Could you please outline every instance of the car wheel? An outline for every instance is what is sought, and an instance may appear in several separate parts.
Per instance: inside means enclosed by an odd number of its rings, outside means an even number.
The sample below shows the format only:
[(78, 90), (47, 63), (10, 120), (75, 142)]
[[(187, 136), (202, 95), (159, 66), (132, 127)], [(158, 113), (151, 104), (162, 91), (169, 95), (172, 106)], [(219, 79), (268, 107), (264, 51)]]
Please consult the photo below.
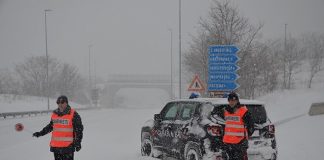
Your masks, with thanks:
[(142, 156), (152, 156), (152, 152), (153, 154), (152, 149), (152, 144), (150, 140), (146, 139), (145, 138), (142, 142), (141, 151)]
[(161, 157), (162, 154), (163, 153), (155, 148), (154, 147), (151, 136), (150, 135), (148, 132), (143, 132), (142, 134), (141, 151), (141, 155), (144, 156), (148, 156), (157, 158)]
[(142, 133), (141, 151), (142, 156), (153, 156), (153, 147), (150, 135), (148, 134), (150, 133), (144, 133), (146, 132)]
[(272, 160), (277, 160), (277, 155), (275, 154), (274, 153), (271, 159)]
[(186, 146), (184, 157), (185, 160), (202, 160), (202, 155), (201, 150), (198, 144), (191, 142), (189, 142)]

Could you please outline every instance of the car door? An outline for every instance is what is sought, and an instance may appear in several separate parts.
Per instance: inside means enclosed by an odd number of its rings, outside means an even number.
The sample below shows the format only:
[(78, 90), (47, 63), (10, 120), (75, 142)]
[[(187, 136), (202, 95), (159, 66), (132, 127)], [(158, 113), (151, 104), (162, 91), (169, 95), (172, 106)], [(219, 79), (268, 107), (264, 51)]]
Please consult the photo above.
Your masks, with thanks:
[(180, 108), (180, 112), (179, 115), (175, 121), (174, 125), (173, 126), (175, 134), (175, 138), (173, 141), (173, 149), (179, 151), (183, 148), (186, 143), (188, 137), (186, 136), (188, 131), (188, 127), (192, 121), (196, 108), (198, 107), (200, 103), (196, 102), (181, 102), (183, 103), (179, 103)]
[(175, 102), (169, 102), (161, 112), (160, 115), (161, 113), (162, 122), (161, 120), (159, 131), (160, 129), (160, 139), (161, 145), (165, 150), (169, 150), (169, 152), (172, 148), (172, 141), (175, 135), (174, 132), (174, 123), (178, 115), (180, 110), (179, 103)]

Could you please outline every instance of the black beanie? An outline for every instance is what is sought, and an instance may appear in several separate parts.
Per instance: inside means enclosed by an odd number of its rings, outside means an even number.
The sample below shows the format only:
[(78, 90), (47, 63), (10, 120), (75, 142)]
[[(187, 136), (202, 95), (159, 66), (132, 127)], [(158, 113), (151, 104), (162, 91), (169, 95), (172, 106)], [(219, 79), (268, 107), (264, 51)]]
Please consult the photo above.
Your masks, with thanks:
[(235, 100), (239, 101), (239, 97), (238, 96), (235, 92), (231, 92), (228, 96), (228, 100)]
[(62, 95), (57, 98), (57, 102), (62, 101), (66, 101), (64, 102), (68, 103), (68, 99), (67, 96), (63, 95)]

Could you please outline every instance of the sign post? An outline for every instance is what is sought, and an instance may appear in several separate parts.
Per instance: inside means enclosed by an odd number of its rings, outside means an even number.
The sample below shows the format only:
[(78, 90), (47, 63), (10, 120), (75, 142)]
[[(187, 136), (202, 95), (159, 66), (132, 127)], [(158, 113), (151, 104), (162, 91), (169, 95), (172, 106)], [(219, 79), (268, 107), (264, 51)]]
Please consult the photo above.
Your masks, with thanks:
[(212, 93), (214, 93), (209, 95), (211, 95), (218, 94), (214, 96), (221, 96), (226, 92), (232, 91), (237, 89), (239, 86), (236, 81), (239, 77), (239, 76), (236, 72), (240, 69), (236, 64), (240, 59), (237, 55), (237, 51), (238, 53), (239, 49), (237, 46), (233, 45), (212, 45), (214, 46), (209, 46), (208, 50), (209, 54), (209, 60), (208, 71), (209, 75), (208, 80), (208, 92)]

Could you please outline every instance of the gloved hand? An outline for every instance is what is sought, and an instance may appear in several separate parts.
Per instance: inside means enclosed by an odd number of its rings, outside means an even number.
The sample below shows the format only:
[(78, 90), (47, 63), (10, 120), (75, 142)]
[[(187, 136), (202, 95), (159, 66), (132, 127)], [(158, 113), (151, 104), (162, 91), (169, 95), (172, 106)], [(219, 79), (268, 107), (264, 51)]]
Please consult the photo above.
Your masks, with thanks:
[(41, 132), (35, 132), (34, 134), (33, 132), (33, 137), (37, 137), (37, 138), (41, 136), (40, 133)]
[(75, 149), (77, 152), (81, 150), (81, 143), (75, 143), (74, 145)]

